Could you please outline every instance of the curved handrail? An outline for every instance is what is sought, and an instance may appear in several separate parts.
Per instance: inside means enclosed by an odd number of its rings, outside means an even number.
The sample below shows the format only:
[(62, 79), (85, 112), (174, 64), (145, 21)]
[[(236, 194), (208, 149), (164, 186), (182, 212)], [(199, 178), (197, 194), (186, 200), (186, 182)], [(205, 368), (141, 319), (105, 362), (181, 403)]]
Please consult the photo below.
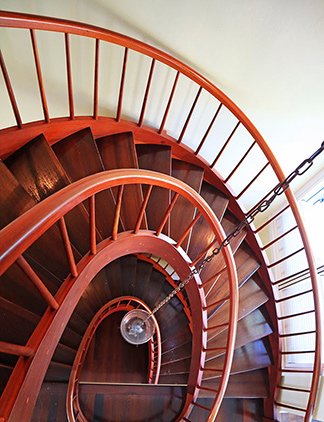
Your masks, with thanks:
[[(184, 183), (170, 176), (146, 170), (128, 169), (124, 170), (112, 170), (92, 175), (73, 183), (52, 195), (29, 210), (0, 231), (0, 276), (23, 254), (27, 248), (47, 230), (73, 208), (85, 200), (106, 189), (132, 184), (144, 184), (158, 186), (175, 192), (185, 198), (198, 209), (212, 229), (218, 242), (221, 243), (225, 237), (224, 231), (208, 205), (195, 190)], [(213, 418), (219, 408), (224, 395), (228, 380), (234, 352), (238, 310), (238, 292), (237, 279), (234, 260), (230, 248), (224, 248), (221, 253), (225, 263), (228, 275), (230, 295), (230, 304), (227, 349), (225, 355), (225, 361), (218, 389), (211, 412)], [(187, 415), (198, 392), (198, 387), (202, 374), (206, 346), (205, 341), (206, 337), (205, 330), (207, 326), (206, 312), (202, 290), (198, 287), (201, 302), (199, 306), (202, 313), (201, 324), (201, 343), (200, 356), (195, 378), (195, 384), (191, 386), (182, 415)], [(0, 401), (8, 413), (6, 398), (2, 397)], [(59, 313), (62, 297), (57, 302), (59, 306), (57, 310)], [(32, 346), (33, 342), (29, 339), (28, 346)], [(20, 366), (29, 363), (20, 361)], [(16, 389), (18, 384), (14, 379)], [(11, 390), (6, 388), (5, 392)], [(160, 233), (159, 237), (164, 237)]]
[[(129, 296), (122, 296), (109, 301), (99, 309), (91, 321), (82, 339), (73, 363), (69, 381), (66, 399), (67, 416), (69, 422), (82, 421), (86, 421), (79, 403), (78, 387), (80, 374), (84, 360), (88, 351), (91, 341), (96, 330), (101, 322), (115, 312), (125, 311), (127, 312), (134, 309), (142, 308), (150, 313), (151, 309), (141, 300), (135, 297)], [(154, 315), (152, 315), (155, 327), (155, 331), (152, 344), (156, 343), (156, 355), (151, 359), (151, 355), (149, 352), (149, 359), (153, 360), (153, 364), (155, 369), (153, 384), (157, 384), (159, 379), (161, 360), (161, 355), (162, 351), (161, 344), (161, 336), (158, 323)], [(150, 341), (149, 346), (150, 348), (152, 346)], [(152, 362), (148, 365), (151, 366)]]
[[(0, 12), (0, 26), (22, 28), (33, 30), (43, 30), (83, 36), (116, 44), (125, 47), (125, 51), (131, 49), (152, 58), (174, 69), (179, 73), (188, 77), (200, 87), (199, 93), (202, 88), (216, 98), (233, 114), (252, 136), (255, 144), (259, 147), (268, 162), (261, 171), (236, 197), (238, 199), (255, 181), (269, 163), (280, 183), (284, 180), (284, 174), (276, 159), (261, 135), (244, 113), (223, 92), (193, 69), (167, 54), (144, 43), (123, 35), (94, 26), (63, 20), (10, 12)], [(310, 420), (313, 413), (321, 368), (321, 317), (319, 295), (316, 278), (316, 270), (311, 250), (305, 229), (292, 191), (288, 188), (285, 195), (298, 227), (302, 241), (311, 277), (312, 293), (314, 301), (314, 311), (316, 330), (316, 343), (312, 376), (312, 384), (305, 414), (305, 419)], [(13, 95), (12, 103), (17, 122), (18, 133), (23, 126), (19, 117), (19, 111)], [(245, 154), (240, 162), (226, 179), (222, 177), (213, 169), (225, 185), (247, 155)], [(49, 122), (48, 109), (44, 121)], [(200, 145), (194, 154), (197, 155), (202, 145)], [(94, 112), (94, 119), (98, 119), (98, 113)], [(282, 368), (278, 367), (278, 379)], [(74, 120), (74, 115), (70, 114), (70, 119)], [(231, 135), (221, 151), (226, 147)], [(279, 348), (281, 353), (282, 344), (280, 341)]]

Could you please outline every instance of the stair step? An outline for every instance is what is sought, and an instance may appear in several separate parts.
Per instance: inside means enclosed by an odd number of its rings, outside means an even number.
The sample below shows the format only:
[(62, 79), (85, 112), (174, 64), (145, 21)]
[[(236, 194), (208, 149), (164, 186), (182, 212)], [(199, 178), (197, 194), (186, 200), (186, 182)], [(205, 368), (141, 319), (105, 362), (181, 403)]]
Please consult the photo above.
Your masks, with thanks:
[[(253, 276), (260, 266), (259, 262), (255, 258), (252, 252), (248, 246), (244, 244), (242, 244), (234, 256), (237, 272), (238, 284), (239, 288), (251, 277)], [(225, 271), (213, 282), (208, 283), (205, 287), (206, 300), (206, 304), (209, 305), (220, 300), (225, 297), (229, 296), (229, 291), (228, 276), (226, 271)], [(202, 278), (203, 282), (206, 279)]]
[(40, 295), (38, 290), (25, 274), (15, 262), (0, 278), (0, 296), (5, 299), (37, 315), (42, 315), (47, 307), (46, 303)]
[[(269, 316), (265, 317), (267, 314), (265, 308), (259, 308), (238, 321), (237, 332), (235, 344), (235, 349), (244, 346), (250, 342), (254, 341), (267, 336), (273, 332), (268, 321), (270, 320)], [(209, 332), (208, 339), (207, 348), (226, 347), (227, 341), (228, 330), (226, 329), (218, 335), (214, 336), (212, 331)], [(224, 353), (223, 351), (211, 351), (206, 353), (206, 361)]]
[(192, 350), (192, 346), (191, 341), (185, 343), (162, 354), (162, 361), (161, 366), (171, 363), (179, 361), (177, 360), (187, 359), (191, 357)]
[(76, 350), (61, 343), (59, 343), (56, 348), (53, 357), (53, 361), (64, 364), (71, 365), (73, 364), (76, 353)]
[[(264, 368), (270, 366), (272, 362), (267, 350), (266, 344), (266, 339), (259, 339), (244, 346), (235, 350), (233, 359), (233, 363), (231, 369), (231, 374), (240, 373), (250, 371), (255, 369)], [(207, 369), (223, 368), (225, 356), (223, 355), (206, 362), (204, 366), (206, 370), (204, 371), (203, 375), (203, 379), (218, 378), (221, 374)]]
[[(69, 273), (69, 267), (60, 232), (56, 226), (53, 226), (29, 247), (25, 254), (25, 258), (27, 254), (49, 271), (56, 275), (59, 280), (63, 280)], [(1, 213), (0, 214), (0, 227), (3, 228), (22, 214), (31, 208), (35, 206), (37, 202), (32, 198), (28, 194), (22, 186), (0, 159), (0, 181), (1, 185), (0, 194)]]
[[(144, 144), (137, 144), (136, 146), (139, 168), (158, 172), (164, 174), (171, 175), (171, 149), (169, 146)], [(170, 195), (169, 190), (157, 187), (154, 187), (151, 192), (149, 201), (146, 210), (147, 221), (148, 223), (148, 228), (155, 231), (159, 228), (170, 202)], [(163, 230), (164, 234), (169, 235), (168, 223)], [(144, 196), (147, 192), (147, 188), (144, 184), (143, 189)]]
[(149, 287), (150, 283), (150, 279), (153, 269), (152, 265), (146, 262), (139, 260), (137, 261), (136, 272), (136, 277), (134, 285), (131, 285), (131, 290), (134, 295), (140, 298), (143, 298)]
[[(52, 148), (60, 162), (71, 182), (73, 182), (88, 176), (94, 174), (104, 171), (104, 167), (96, 144), (92, 135), (90, 128), (86, 128), (76, 132), (53, 145)], [(97, 193), (95, 197), (96, 213), (96, 225), (103, 239), (111, 236), (114, 217), (115, 202), (111, 190)], [(87, 203), (85, 203), (86, 208), (88, 209)]]
[[(222, 402), (217, 417), (217, 422), (226, 422), (230, 421), (241, 422), (262, 422), (264, 413), (263, 408), (263, 399), (229, 398), (225, 398)], [(195, 405), (189, 417), (189, 420), (195, 422), (203, 422), (207, 420), (209, 413)], [(210, 409), (212, 406), (214, 399), (205, 398), (203, 399), (198, 399), (197, 402), (202, 405)]]
[[(201, 217), (194, 227), (192, 231), (188, 254), (192, 260), (199, 255), (198, 254), (208, 246), (212, 240), (214, 236), (207, 222)], [(202, 197), (208, 204), (211, 208), (215, 214), (219, 221), (221, 221), (226, 210), (229, 200), (221, 193), (214, 187), (203, 181), (200, 193)]]
[[(268, 373), (266, 368), (256, 370), (238, 374), (230, 375), (228, 385), (225, 394), (225, 398), (265, 398), (269, 397), (269, 384)], [(218, 390), (219, 385), (219, 379), (211, 379), (213, 380), (202, 381), (202, 387)], [(215, 397), (215, 393), (205, 390), (200, 390), (199, 397), (202, 398)]]
[[(127, 133), (122, 133), (99, 138), (96, 141), (102, 160), (105, 169), (108, 170), (128, 168), (138, 168), (138, 163), (132, 132), (125, 132)], [(136, 185), (129, 185), (124, 188), (121, 211), (121, 219), (125, 230), (132, 230), (135, 228), (137, 220), (143, 201), (143, 194), (140, 186)], [(116, 201), (117, 196), (117, 189), (113, 189), (113, 194)], [(144, 217), (141, 228), (147, 228)]]
[(72, 366), (70, 365), (59, 362), (51, 361), (51, 362), (47, 371), (46, 374), (44, 383), (49, 382), (57, 382), (61, 383), (68, 382), (69, 380), (70, 375)]
[(1, 395), (11, 375), (13, 368), (14, 367), (10, 366), (0, 363), (0, 393)]
[[(188, 202), (185, 198), (179, 197), (172, 211), (170, 221), (170, 235), (173, 240), (179, 240), (195, 216), (195, 207)], [(199, 193), (202, 185), (204, 170), (199, 167), (192, 164), (173, 159), (172, 162), (172, 176), (186, 183)], [(190, 235), (188, 235), (181, 245), (186, 252), (189, 244)]]
[(47, 421), (54, 422), (67, 422), (66, 409), (66, 405), (67, 383), (63, 382), (44, 382), (41, 388), (36, 405), (35, 405), (32, 417), (31, 422)]
[[(258, 278), (255, 276), (249, 280), (240, 288), (239, 295), (239, 307), (238, 318), (239, 320), (253, 311), (268, 301), (268, 297), (265, 292), (254, 279)], [(218, 308), (214, 313), (211, 313), (208, 319), (208, 326), (214, 326), (222, 324), (228, 322), (229, 308), (229, 303), (227, 300), (222, 307)], [(222, 327), (213, 331), (213, 336), (223, 331), (227, 327)]]
[[(151, 420), (168, 421), (172, 421), (177, 420), (177, 415), (181, 412), (186, 394), (186, 387), (182, 386), (169, 386), (144, 384), (140, 385), (128, 384), (111, 385), (107, 384), (101, 385), (91, 385), (81, 384), (79, 394), (81, 406), (85, 411), (86, 420), (105, 420), (108, 414), (110, 420), (121, 421), (147, 421)], [(92, 401), (93, 406), (89, 405)]]
[(33, 332), (40, 318), (40, 317), (25, 309), (3, 298), (0, 298), (0, 340), (6, 342), (21, 345), (25, 345)]
[[(25, 145), (4, 161), (5, 163), (23, 187), (34, 200), (39, 202), (68, 185), (70, 182), (67, 176), (50, 146), (42, 134)], [(89, 242), (88, 238), (89, 228), (88, 216), (84, 207), (80, 205), (71, 210), (65, 217), (67, 227), (70, 239), (82, 256), (89, 250)]]

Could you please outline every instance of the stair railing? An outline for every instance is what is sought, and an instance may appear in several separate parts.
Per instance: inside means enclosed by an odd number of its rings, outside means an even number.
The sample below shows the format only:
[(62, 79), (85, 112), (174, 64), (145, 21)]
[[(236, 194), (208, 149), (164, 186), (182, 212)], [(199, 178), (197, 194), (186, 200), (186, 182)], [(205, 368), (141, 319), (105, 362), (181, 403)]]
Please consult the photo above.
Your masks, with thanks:
[[(161, 230), (149, 231), (140, 229), (129, 232), (118, 233), (122, 196), (117, 200), (111, 237), (97, 244), (95, 210), (95, 195), (105, 189), (118, 188), (119, 192), (123, 192), (123, 186), (134, 184), (157, 186), (173, 192), (173, 198), (184, 198), (195, 207), (208, 224), (214, 234), (218, 244), (224, 240), (225, 235), (221, 226), (211, 209), (195, 190), (173, 177), (150, 171), (133, 169), (102, 172), (82, 179), (53, 194), (22, 215), (0, 231), (0, 276), (17, 261), (22, 259), (31, 280), (36, 277), (40, 293), (47, 292), (43, 296), (49, 306), (30, 338), (25, 346), (18, 346), (10, 344), (0, 344), (0, 351), (6, 353), (14, 353), (20, 356), (0, 400), (0, 415), (11, 420), (31, 417), (33, 407), (52, 356), (67, 323), (83, 292), (94, 276), (107, 264), (127, 252), (159, 253), (166, 261), (170, 260), (181, 278), (185, 280), (194, 265), (177, 244), (178, 240), (171, 239), (161, 233), (165, 222), (172, 212), (173, 207), (169, 206), (161, 224)], [(58, 221), (64, 226), (64, 216), (72, 209), (87, 199), (90, 202), (89, 221), (90, 225), (89, 242), (89, 253), (76, 263), (72, 253), (67, 229), (63, 231), (62, 240), (70, 265), (71, 273), (54, 296), (49, 293), (43, 283), (23, 256), (25, 252), (38, 238)], [(203, 372), (206, 349), (206, 333), (208, 329), (207, 312), (201, 281), (196, 274), (186, 288), (190, 305), (195, 315), (195, 322), (192, 335), (193, 345), (187, 391), (186, 402), (180, 417), (187, 417), (193, 406), (197, 406), (196, 400), (198, 396)], [(223, 367), (217, 369), (220, 379), (217, 390), (213, 394), (214, 402), (210, 412), (212, 419), (217, 412), (224, 395), (228, 380), (233, 356), (236, 332), (238, 309), (238, 290), (235, 263), (229, 246), (222, 250), (220, 256), (226, 267), (229, 296), (223, 300), (230, 303), (227, 342)], [(144, 198), (137, 221), (139, 228), (144, 217), (148, 198)], [(170, 203), (176, 204), (176, 199)]]
[[(151, 309), (141, 300), (135, 297), (129, 296), (123, 296), (114, 299), (105, 304), (95, 315), (89, 325), (84, 335), (80, 344), (72, 366), (66, 399), (67, 416), (69, 422), (88, 422), (82, 411), (79, 400), (79, 386), (81, 370), (87, 354), (90, 345), (94, 335), (98, 327), (104, 319), (117, 312), (127, 312), (136, 309), (143, 309), (151, 313)], [(158, 384), (161, 362), (161, 335), (158, 323), (153, 315), (155, 330), (153, 337), (148, 344), (149, 350), (148, 383)]]
[[(41, 121), (25, 123), (16, 96), (4, 55), (0, 55), (0, 63), (12, 112), (17, 125), (0, 131), (0, 156), (4, 157), (38, 134), (40, 126), (47, 139), (52, 143), (76, 130), (90, 126), (95, 136), (124, 131), (133, 131), (137, 142), (165, 143), (172, 146), (174, 156), (187, 159), (204, 167), (207, 180), (224, 190), (231, 197), (230, 206), (241, 218), (245, 217), (254, 206), (251, 198), (267, 197), (267, 189), (284, 180), (284, 174), (277, 160), (261, 135), (249, 119), (222, 91), (193, 69), (166, 53), (137, 40), (105, 29), (69, 21), (10, 12), (0, 12), (0, 27), (23, 28), (30, 32), (30, 36), (43, 115)], [(283, 193), (280, 211), (275, 214), (272, 210), (268, 211), (264, 219), (257, 219), (252, 226), (254, 237), (250, 231), (249, 241), (256, 253), (263, 247), (262, 253), (259, 257), (263, 264), (262, 277), (272, 286), (277, 306), (277, 319), (279, 334), (279, 356), (275, 386), (275, 400), (282, 407), (291, 408), (291, 404), (279, 401), (281, 390), (292, 386), (281, 381), (284, 374), (293, 371), (302, 375), (306, 370), (285, 368), (285, 356), (290, 353), (308, 354), (308, 347), (294, 352), (289, 350), (283, 336), (300, 336), (302, 332), (290, 333), (288, 321), (301, 315), (283, 314), (278, 303), (298, 300), (305, 295), (310, 296), (313, 305), (310, 311), (315, 335), (312, 364), (308, 370), (311, 378), (306, 405), (302, 410), (306, 421), (310, 421), (314, 410), (321, 368), (321, 315), (315, 265), (308, 239), (293, 192), (290, 188)], [(37, 34), (42, 31), (49, 31), (63, 34), (66, 63), (66, 74), (69, 114), (63, 118), (52, 118), (49, 111), (47, 95), (42, 69), (42, 61), (37, 44)], [(85, 117), (75, 116), (75, 101), (73, 89), (73, 71), (71, 63), (71, 36), (94, 40), (93, 114)], [(99, 92), (99, 72), (101, 47), (107, 43), (119, 46), (124, 51), (120, 75), (119, 91), (115, 114), (110, 117), (99, 114), (100, 99)], [(148, 73), (142, 76), (145, 80), (141, 110), (134, 110), (128, 120), (123, 119), (127, 71), (131, 52), (135, 52), (150, 60), (151, 64)], [(285, 255), (278, 256), (275, 262), (269, 261), (269, 251), (289, 237), (290, 231), (284, 233), (270, 245), (264, 246), (259, 236), (265, 233), (276, 217), (290, 212), (298, 239), (295, 250)], [(145, 124), (149, 103), (153, 97), (154, 79), (159, 74), (156, 70), (161, 64), (174, 73), (174, 78), (164, 103), (165, 107), (162, 117)], [(291, 297), (283, 291), (279, 292), (277, 287), (282, 278), (291, 277), (305, 269), (309, 269), (310, 278), (308, 288), (301, 284), (298, 296)], [(172, 126), (172, 116), (183, 113), (183, 109), (189, 109), (179, 134)], [(190, 81), (188, 91), (196, 93), (185, 105), (180, 87), (182, 80)], [(224, 122), (224, 115), (233, 126), (219, 139), (214, 133)], [(234, 164), (228, 158), (233, 151), (241, 151)], [(195, 128), (199, 119), (203, 122), (201, 130)], [(297, 256), (300, 266), (292, 272)], [(214, 100), (211, 104), (203, 100), (204, 96)], [(156, 99), (161, 110), (161, 97), (157, 95)], [(157, 82), (161, 87), (166, 79)], [(282, 277), (278, 275), (281, 271), (286, 274)], [(139, 113), (139, 118), (134, 117)]]

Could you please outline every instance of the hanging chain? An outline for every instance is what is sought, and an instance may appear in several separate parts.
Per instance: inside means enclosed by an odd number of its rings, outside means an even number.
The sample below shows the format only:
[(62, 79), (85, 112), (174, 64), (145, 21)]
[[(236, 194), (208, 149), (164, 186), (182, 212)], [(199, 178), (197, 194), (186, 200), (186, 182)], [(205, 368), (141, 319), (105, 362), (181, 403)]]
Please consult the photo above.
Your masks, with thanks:
[(267, 196), (272, 195), (267, 199), (265, 199), (255, 206), (222, 242), (218, 247), (214, 248), (210, 254), (204, 259), (198, 267), (192, 270), (184, 281), (180, 282), (178, 286), (157, 305), (152, 311), (150, 315), (153, 315), (167, 303), (188, 284), (193, 277), (201, 272), (205, 265), (214, 259), (222, 250), (224, 248), (229, 245), (231, 240), (242, 232), (244, 228), (250, 225), (258, 214), (266, 211), (277, 196), (279, 196), (286, 191), (291, 183), (296, 177), (304, 174), (313, 164), (315, 158), (323, 152), (324, 148), (324, 142), (322, 142), (320, 148), (313, 153), (310, 157), (298, 165), (297, 168), (286, 177), (283, 182), (279, 183)]

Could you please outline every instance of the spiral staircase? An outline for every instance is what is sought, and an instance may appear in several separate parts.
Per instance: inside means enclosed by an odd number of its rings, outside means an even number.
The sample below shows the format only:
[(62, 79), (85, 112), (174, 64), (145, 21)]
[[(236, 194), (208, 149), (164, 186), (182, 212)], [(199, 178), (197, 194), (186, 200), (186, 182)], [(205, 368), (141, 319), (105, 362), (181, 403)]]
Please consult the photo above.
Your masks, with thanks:
[[(276, 217), (268, 210), (265, 219), (238, 233), (222, 251), (193, 276), (188, 285), (155, 314), (156, 333), (149, 342), (140, 346), (130, 345), (122, 339), (119, 328), (122, 317), (131, 309), (151, 310), (177, 287), (214, 250), (248, 213), (244, 197), (251, 195), (257, 198), (251, 209), (269, 192), (259, 190), (267, 171), (280, 182), (284, 177), (275, 159), (260, 135), (248, 119), (224, 94), (193, 70), (159, 50), (121, 35), (87, 25), (47, 18), (1, 12), (0, 27), (21, 28), (30, 38), (41, 103), (44, 118), (34, 122), (23, 122), (5, 55), (1, 55), (1, 67), (9, 106), (17, 125), (0, 130), (0, 205), (1, 326), (0, 357), (0, 420), (68, 421), (170, 421), (174, 420), (195, 421), (258, 421), (283, 420), (281, 411), (297, 410), (305, 420), (311, 420), (319, 377), (320, 359), (319, 309), (314, 266), (304, 230), (292, 192), (288, 189), (279, 215), (289, 210), (294, 216), (302, 247), (271, 262), (265, 252), (287, 233), (266, 245), (261, 244), (259, 233)], [(69, 116), (53, 119), (49, 112), (37, 37), (43, 30), (58, 33), (64, 39)], [(75, 116), (70, 39), (71, 35), (90, 38), (94, 45), (93, 116)], [(99, 63), (102, 44), (119, 45), (124, 50), (115, 113), (100, 115)], [(125, 82), (132, 50), (149, 59), (138, 119), (122, 115), (126, 94)], [(311, 288), (290, 296), (289, 290), (277, 291), (279, 284), (296, 277), (295, 272), (283, 279), (275, 279), (271, 269), (284, 264), (297, 253), (304, 253), (310, 273)], [(152, 106), (155, 71), (160, 63), (175, 71), (159, 122), (146, 122), (145, 115)], [(311, 352), (290, 350), (284, 339), (301, 335), (316, 336), (311, 370), (285, 368), (285, 355)], [(211, 159), (202, 154), (211, 134), (218, 123), (224, 108), (234, 122), (223, 142), (218, 143)], [(215, 99), (208, 124), (201, 118), (203, 129), (194, 128), (201, 138), (186, 140), (198, 109), (202, 96), (207, 94)], [(307, 294), (313, 297), (314, 308), (294, 315), (282, 313), (278, 305)], [(284, 321), (310, 314), (317, 325), (311, 333), (291, 332)], [(192, 98), (181, 96), (181, 108), (176, 108), (179, 79), (188, 78), (196, 91)], [(310, 385), (304, 388), (293, 387), (284, 374), (310, 373)], [(179, 136), (169, 136), (168, 121), (183, 115)], [(285, 401), (284, 391), (301, 393), (305, 407)], [(236, 135), (242, 127), (250, 138), (244, 151)], [(251, 173), (251, 160), (259, 164), (247, 181), (241, 174)], [(235, 149), (239, 150), (232, 163), (230, 157)]]

